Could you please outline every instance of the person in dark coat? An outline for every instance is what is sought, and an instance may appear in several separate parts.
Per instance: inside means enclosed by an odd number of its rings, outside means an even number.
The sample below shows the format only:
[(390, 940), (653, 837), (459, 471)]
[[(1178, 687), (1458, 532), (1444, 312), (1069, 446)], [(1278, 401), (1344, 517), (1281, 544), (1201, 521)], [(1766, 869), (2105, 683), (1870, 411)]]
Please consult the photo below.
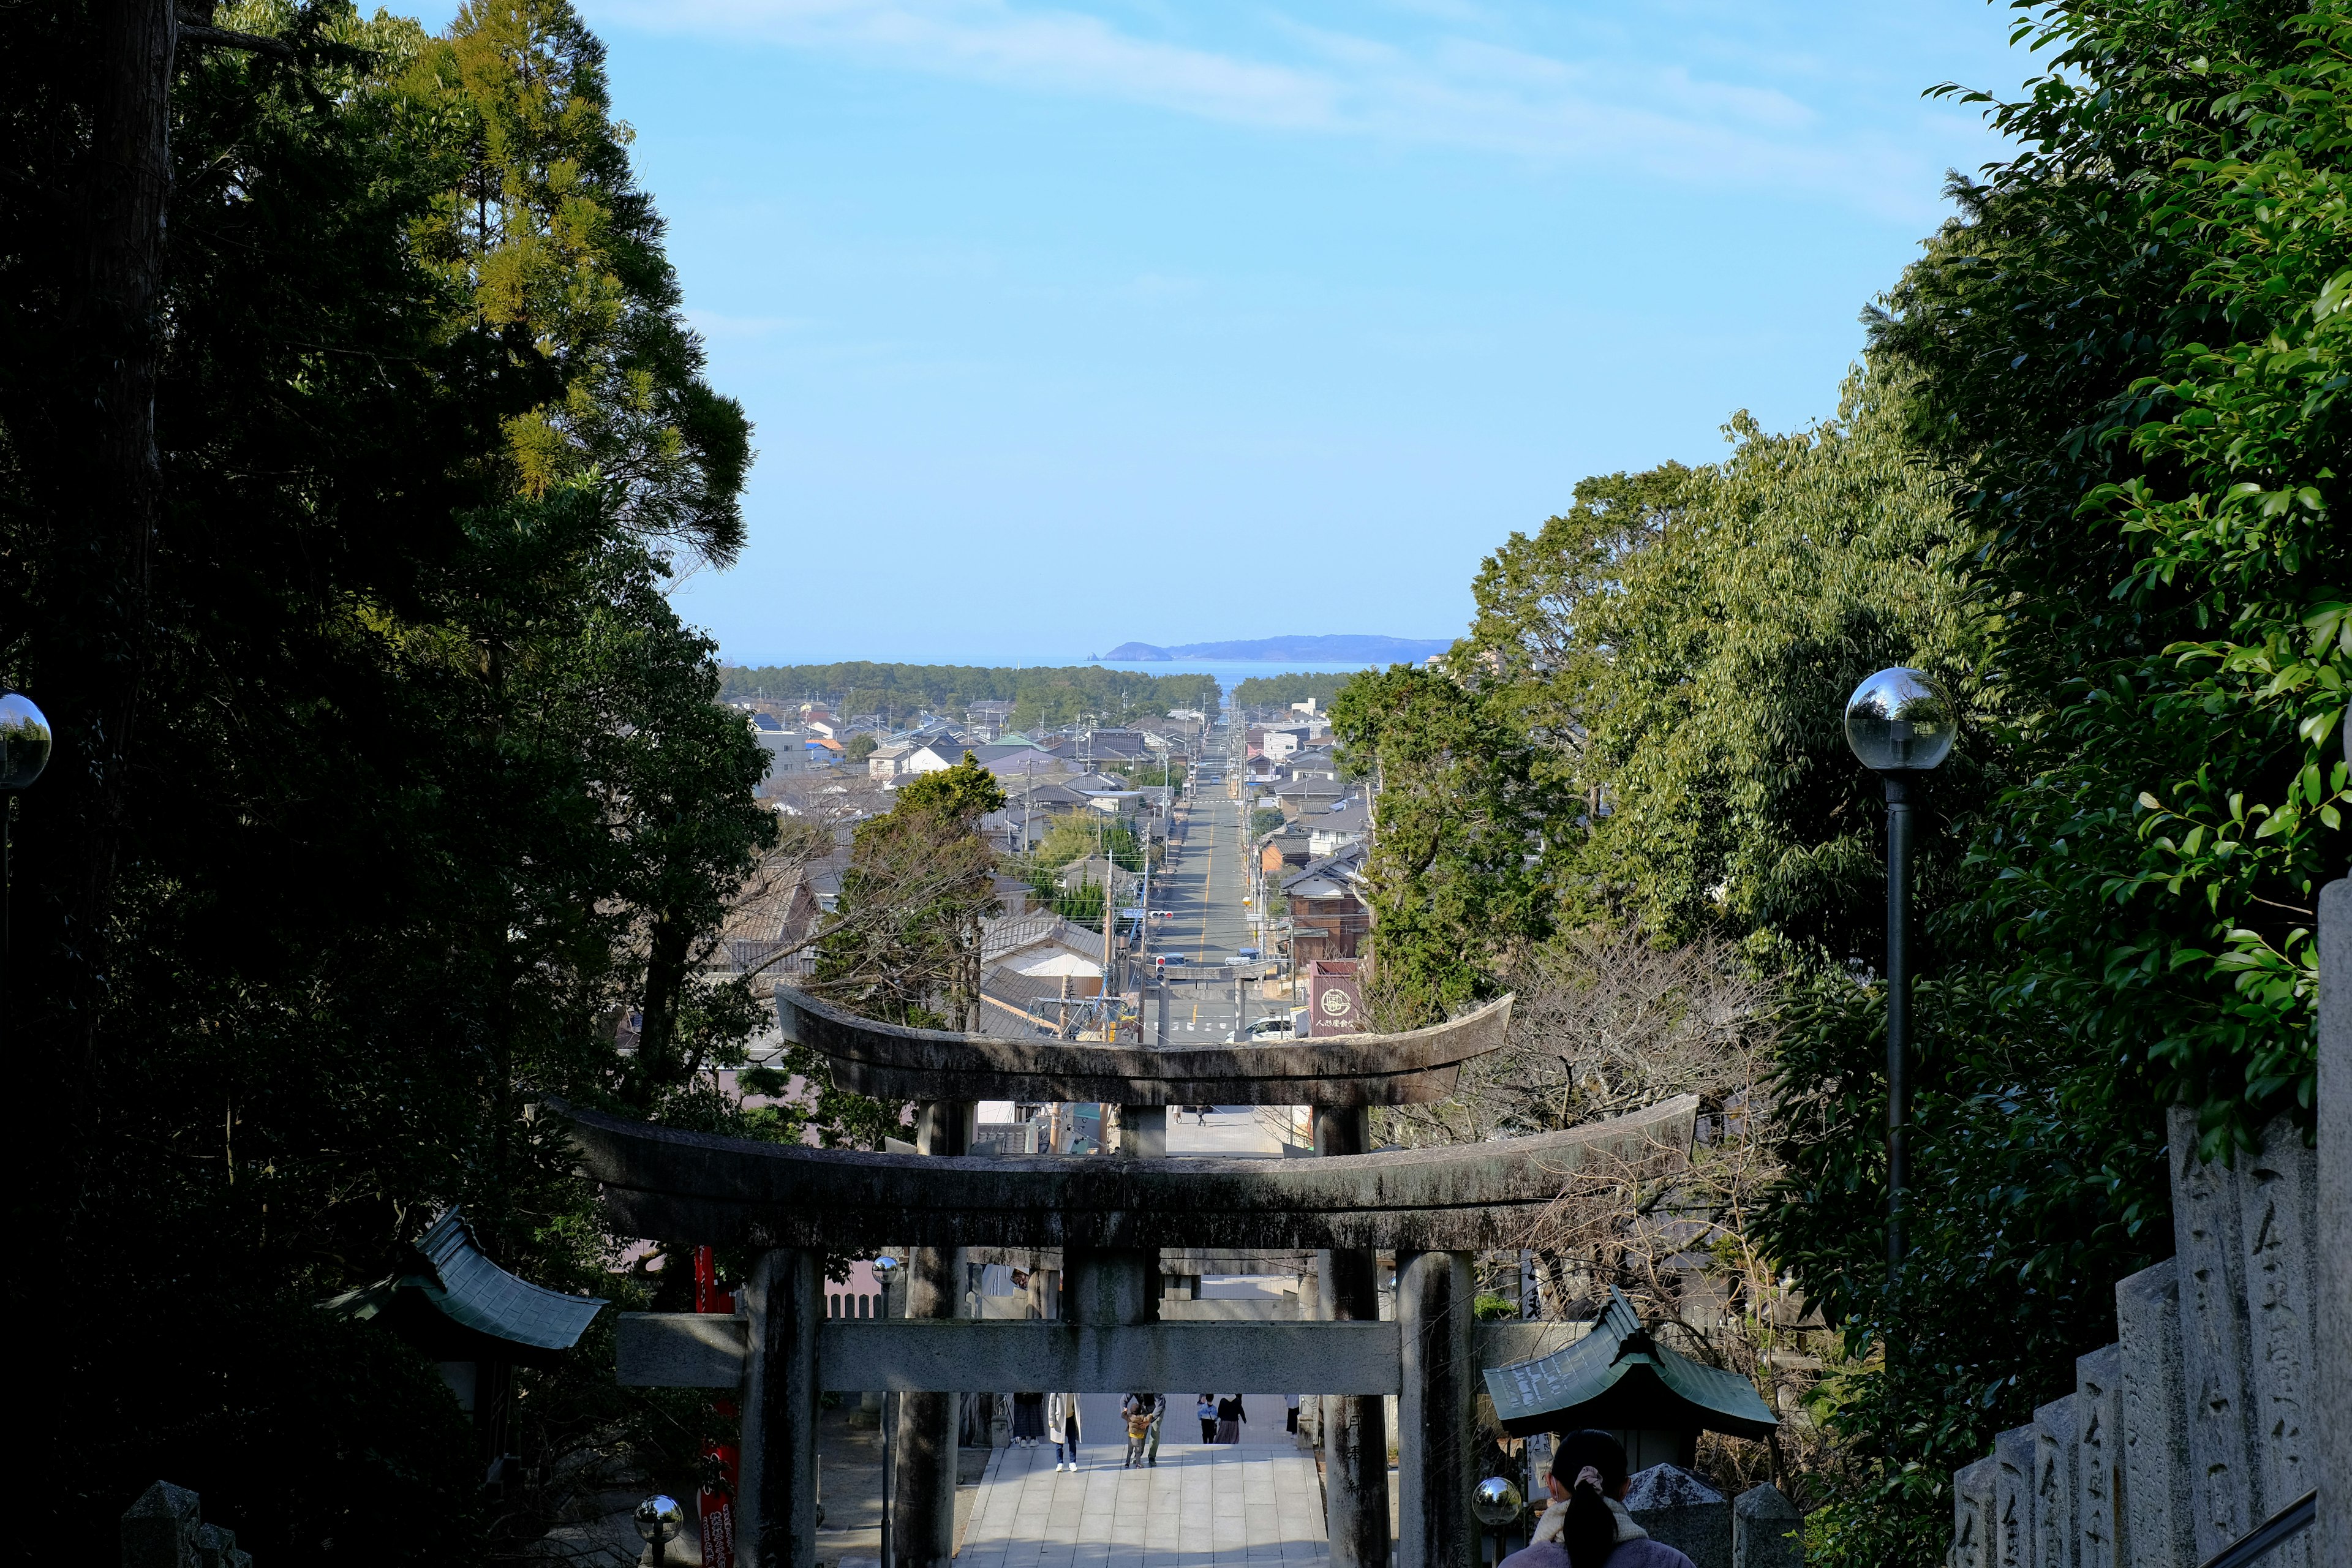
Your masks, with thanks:
[(1623, 1445), (1605, 1431), (1588, 1429), (1568, 1435), (1559, 1443), (1547, 1481), (1553, 1501), (1537, 1525), (1531, 1545), (1504, 1559), (1498, 1568), (1695, 1568), (1692, 1560), (1679, 1550), (1651, 1539), (1622, 1505), (1630, 1478)]
[(1045, 1436), (1045, 1405), (1046, 1394), (1040, 1393), (1014, 1393), (1013, 1398), (1012, 1439), (1016, 1446), (1034, 1447), (1037, 1440)]
[(1238, 1443), (1240, 1439), (1240, 1427), (1247, 1419), (1242, 1395), (1234, 1393), (1219, 1396), (1216, 1407), (1217, 1421), (1215, 1440), (1221, 1443)]

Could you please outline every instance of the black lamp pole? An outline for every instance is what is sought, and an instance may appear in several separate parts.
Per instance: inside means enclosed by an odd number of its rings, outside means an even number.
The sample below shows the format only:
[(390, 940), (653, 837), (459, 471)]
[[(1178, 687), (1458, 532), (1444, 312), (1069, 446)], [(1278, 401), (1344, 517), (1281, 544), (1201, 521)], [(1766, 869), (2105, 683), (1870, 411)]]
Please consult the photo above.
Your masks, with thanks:
[(1904, 1211), (1907, 1183), (1907, 1163), (1905, 1144), (1911, 975), (1909, 956), (1910, 892), (1913, 821), (1912, 782), (1904, 773), (1883, 773), (1887, 821), (1886, 956), (1887, 984), (1886, 1055), (1888, 1090), (1886, 1136), (1888, 1167), (1888, 1259), (1890, 1281), (1904, 1258)]
[(17, 794), (34, 783), (47, 766), (52, 745), (51, 727), (37, 706), (19, 692), (0, 692), (0, 1061), (7, 1060), (7, 1018), (11, 1009), (8, 991), (13, 868), (13, 825)]
[(1915, 792), (1950, 752), (1957, 732), (1957, 709), (1940, 684), (1921, 671), (1896, 666), (1865, 679), (1848, 700), (1844, 718), (1845, 735), (1857, 759), (1882, 777), (1887, 815), (1886, 990), (1888, 1286), (1891, 1292), (1906, 1253), (1904, 1226), (1908, 1181), (1906, 1144), (1911, 987), (1910, 912)]

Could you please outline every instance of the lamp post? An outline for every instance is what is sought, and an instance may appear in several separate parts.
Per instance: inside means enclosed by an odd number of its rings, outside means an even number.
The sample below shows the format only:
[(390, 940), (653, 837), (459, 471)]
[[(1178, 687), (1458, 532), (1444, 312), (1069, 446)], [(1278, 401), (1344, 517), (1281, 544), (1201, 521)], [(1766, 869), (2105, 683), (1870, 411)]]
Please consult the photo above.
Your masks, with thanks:
[(648, 1551), (642, 1561), (658, 1568), (667, 1563), (667, 1546), (683, 1531), (684, 1518), (682, 1508), (672, 1497), (663, 1494), (646, 1498), (635, 1509), (634, 1521), (637, 1532), (648, 1544)]
[(1895, 667), (1870, 675), (1851, 695), (1844, 712), (1845, 736), (1856, 757), (1883, 778), (1887, 814), (1887, 1062), (1888, 1254), (1890, 1290), (1904, 1255), (1903, 1219), (1907, 1174), (1905, 1148), (1910, 986), (1909, 938), (1914, 784), (1946, 760), (1957, 736), (1957, 710), (1948, 691), (1930, 676), (1913, 668)]
[(1493, 1534), (1493, 1558), (1497, 1564), (1503, 1560), (1505, 1544), (1504, 1532), (1521, 1517), (1525, 1502), (1517, 1486), (1509, 1479), (1498, 1476), (1486, 1478), (1476, 1483), (1472, 1495), (1472, 1508), (1475, 1516)]
[(7, 1019), (10, 1010), (7, 980), (11, 931), (12, 832), (16, 794), (35, 783), (47, 765), (52, 747), (52, 730), (40, 709), (22, 694), (11, 691), (0, 694), (0, 1060), (7, 1060)]

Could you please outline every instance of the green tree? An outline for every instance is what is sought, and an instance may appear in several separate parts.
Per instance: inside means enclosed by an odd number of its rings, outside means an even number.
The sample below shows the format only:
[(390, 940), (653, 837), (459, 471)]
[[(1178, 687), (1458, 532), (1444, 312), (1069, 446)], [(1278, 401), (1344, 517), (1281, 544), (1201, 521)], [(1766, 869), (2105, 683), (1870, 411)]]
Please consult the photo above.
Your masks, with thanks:
[[(553, 1119), (525, 1114), (548, 1093), (698, 1125), (740, 1125), (701, 1068), (738, 1049), (752, 1014), (741, 994), (698, 984), (691, 963), (772, 827), (750, 797), (761, 758), (742, 727), (710, 704), (719, 679), (709, 643), (679, 625), (665, 596), (672, 554), (726, 559), (749, 431), (700, 378), (646, 199), (631, 186), (589, 37), (566, 10), (476, 8), (440, 41), (397, 19), (253, 3), (152, 57), (153, 96), (125, 95), (121, 43), (154, 18), (146, 7), (57, 7), (7, 17), (0, 113), (27, 160), (0, 194), (7, 352), (0, 380), (0, 558), (8, 563), (0, 678), (37, 696), (58, 725), (59, 758), (19, 814), (11, 1026), (43, 1118), (17, 1214), (28, 1247), (74, 1261), (77, 1290), (171, 1311), (80, 1314), (55, 1347), (74, 1386), (27, 1478), (63, 1519), (118, 1512), (144, 1477), (171, 1474), (265, 1555), (436, 1562), (537, 1536), (562, 1499), (534, 1482), (484, 1508), (471, 1437), (427, 1364), (370, 1325), (336, 1325), (314, 1303), (396, 1267), (402, 1240), (459, 1199), (499, 1258), (539, 1281), (637, 1301)], [(528, 1379), (521, 1417), (534, 1477), (562, 1478), (586, 1451), (691, 1458), (698, 1402), (626, 1393), (583, 1362)], [(142, 510), (90, 529), (91, 479), (123, 433), (89, 398), (58, 395), (126, 354), (154, 365)], [(129, 144), (165, 158), (146, 231), (109, 201)], [(92, 294), (146, 269), (152, 310)], [(616, 1036), (631, 1011), (652, 1026), (656, 1048), (629, 1057)], [(31, 1312), (54, 1282), (19, 1270), (11, 1300)], [(113, 271), (89, 259), (119, 238), (146, 249)]]
[(977, 1028), (982, 920), (1001, 908), (994, 888), (995, 854), (975, 829), (981, 816), (1003, 808), (1007, 798), (993, 777), (968, 753), (956, 766), (918, 776), (899, 788), (894, 808), (856, 826), (835, 920), (816, 945), (812, 988), (827, 999), (868, 1016), (919, 1027)]

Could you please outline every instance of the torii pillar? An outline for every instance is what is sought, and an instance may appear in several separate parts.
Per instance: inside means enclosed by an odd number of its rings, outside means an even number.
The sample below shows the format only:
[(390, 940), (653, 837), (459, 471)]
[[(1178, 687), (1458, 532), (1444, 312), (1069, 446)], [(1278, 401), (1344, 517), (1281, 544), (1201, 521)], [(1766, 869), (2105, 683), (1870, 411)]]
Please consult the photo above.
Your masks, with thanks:
[[(1377, 1394), (1323, 1395), (1327, 1531), (1332, 1568), (1388, 1568), (1391, 1539), (1384, 1396)], [(1379, 1318), (1378, 1254), (1371, 1249), (1331, 1249), (1318, 1254), (1319, 1313), (1328, 1321), (1376, 1321)], [(1313, 1142), (1318, 1157), (1368, 1153), (1370, 1144), (1368, 1107), (1315, 1106), (1313, 1113)]]
[[(882, 1568), (950, 1568), (953, 1553), (959, 1396), (952, 1393), (908, 1393), (898, 1394), (899, 1409), (892, 1440), (894, 1494), (891, 1503), (891, 1561)], [(955, 1318), (961, 1310), (964, 1271), (961, 1248), (915, 1247), (909, 1250), (906, 1307), (908, 1318)], [(969, 1101), (929, 1100), (918, 1104), (917, 1148), (923, 1155), (964, 1155), (971, 1152), (977, 1105)]]

